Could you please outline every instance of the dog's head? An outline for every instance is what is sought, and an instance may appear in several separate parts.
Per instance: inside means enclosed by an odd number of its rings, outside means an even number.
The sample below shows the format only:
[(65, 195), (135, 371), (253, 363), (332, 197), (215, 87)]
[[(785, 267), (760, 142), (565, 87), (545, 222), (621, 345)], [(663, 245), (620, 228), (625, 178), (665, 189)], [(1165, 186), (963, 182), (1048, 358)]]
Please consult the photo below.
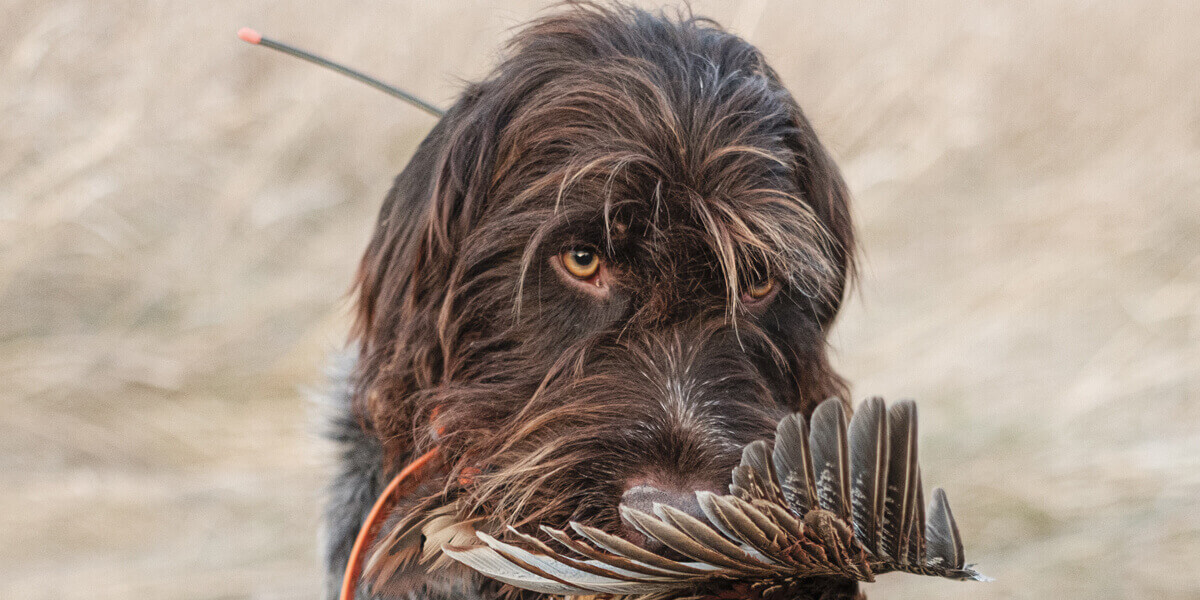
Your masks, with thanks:
[(686, 505), (694, 489), (723, 489), (745, 443), (770, 437), (779, 418), (845, 392), (827, 360), (826, 337), (852, 273), (853, 237), (844, 182), (804, 115), (756, 48), (704, 20), (653, 15), (636, 10), (578, 7), (536, 23), (515, 38), (508, 57), (488, 79), (469, 88), (430, 135), (394, 184), (359, 272), (357, 336), (362, 349), (357, 387), (364, 418), (383, 441), (393, 466), (434, 443), (432, 431), (454, 467), (483, 469), (465, 492), (489, 513), (511, 524), (579, 520), (620, 531), (617, 505), (662, 501)]

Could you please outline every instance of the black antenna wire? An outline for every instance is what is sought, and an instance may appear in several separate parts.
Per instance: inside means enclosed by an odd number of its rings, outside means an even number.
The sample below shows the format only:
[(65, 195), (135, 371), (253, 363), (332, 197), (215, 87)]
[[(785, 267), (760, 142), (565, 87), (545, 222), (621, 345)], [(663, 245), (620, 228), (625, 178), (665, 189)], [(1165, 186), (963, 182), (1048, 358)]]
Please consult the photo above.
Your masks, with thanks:
[(355, 70), (300, 49), (265, 37), (255, 30), (248, 28), (243, 28), (238, 31), (238, 37), (244, 41), (276, 50), (337, 72), (375, 88), (412, 105), (436, 117), (444, 117), (445, 111), (430, 103), (412, 94)]

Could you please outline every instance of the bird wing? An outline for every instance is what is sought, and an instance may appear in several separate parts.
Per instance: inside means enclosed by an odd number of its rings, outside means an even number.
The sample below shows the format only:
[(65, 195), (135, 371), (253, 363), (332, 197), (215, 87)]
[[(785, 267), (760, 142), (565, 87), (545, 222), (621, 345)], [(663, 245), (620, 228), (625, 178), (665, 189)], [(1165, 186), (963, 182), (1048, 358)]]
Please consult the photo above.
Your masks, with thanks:
[(574, 534), (544, 526), (541, 530), (555, 545), (511, 529), (505, 542), (481, 531), (475, 534), (480, 544), (443, 546), (445, 555), (489, 577), (527, 590), (560, 595), (609, 594), (672, 597), (742, 585), (761, 590), (814, 577), (834, 577), (871, 582), (876, 574), (893, 571), (963, 580), (987, 580), (964, 561), (962, 540), (943, 490), (934, 489), (930, 504), (925, 508), (917, 451), (916, 406), (909, 400), (888, 406), (877, 397), (864, 403), (848, 423), (840, 400), (831, 399), (818, 406), (810, 425), (801, 415), (788, 416), (779, 424), (774, 445), (759, 441), (745, 447), (741, 464), (733, 470), (730, 495), (696, 492), (705, 521), (658, 503), (651, 514), (621, 506), (622, 517), (641, 533), (686, 559), (670, 559), (598, 529), (571, 522)]

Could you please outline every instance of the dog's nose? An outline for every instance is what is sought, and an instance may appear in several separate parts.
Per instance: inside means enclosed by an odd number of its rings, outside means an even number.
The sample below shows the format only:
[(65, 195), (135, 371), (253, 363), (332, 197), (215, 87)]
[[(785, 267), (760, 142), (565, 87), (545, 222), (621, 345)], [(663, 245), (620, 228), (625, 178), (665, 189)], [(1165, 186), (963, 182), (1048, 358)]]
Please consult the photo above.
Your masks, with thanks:
[[(702, 521), (707, 520), (696, 498), (696, 490), (667, 488), (649, 483), (639, 483), (628, 488), (623, 494), (620, 501), (622, 506), (638, 510), (649, 515), (654, 515), (654, 504), (662, 504), (675, 508)], [(629, 523), (623, 520), (626, 538), (638, 545), (653, 551), (661, 551), (661, 546), (656, 540), (648, 539)]]

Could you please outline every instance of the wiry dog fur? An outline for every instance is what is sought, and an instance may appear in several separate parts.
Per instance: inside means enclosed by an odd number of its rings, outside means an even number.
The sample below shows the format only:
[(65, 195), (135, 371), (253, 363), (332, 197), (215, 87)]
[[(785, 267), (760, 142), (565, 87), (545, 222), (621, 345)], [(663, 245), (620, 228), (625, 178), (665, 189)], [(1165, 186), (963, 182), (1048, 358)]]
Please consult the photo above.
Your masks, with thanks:
[[(437, 443), (449, 471), (398, 508), (398, 516), (459, 500), (463, 518), (477, 513), (520, 527), (577, 520), (626, 535), (616, 511), (624, 490), (639, 482), (685, 490), (723, 488), (744, 444), (771, 436), (778, 418), (847, 391), (827, 360), (826, 336), (853, 272), (853, 236), (844, 181), (800, 109), (756, 48), (706, 20), (623, 8), (575, 5), (529, 26), (511, 42), (507, 57), (485, 81), (470, 86), (420, 146), (385, 201), (357, 281), (356, 365), (347, 377), (335, 438), (345, 446), (327, 510), (329, 581), (337, 583), (355, 532), (384, 479)], [(388, 594), (427, 597), (491, 596), (504, 591), (456, 572), (431, 572), (416, 566), (386, 588)], [(562, 252), (588, 248), (604, 260), (596, 277), (578, 282), (563, 268)], [(483, 469), (468, 485), (455, 476), (464, 468)]]

